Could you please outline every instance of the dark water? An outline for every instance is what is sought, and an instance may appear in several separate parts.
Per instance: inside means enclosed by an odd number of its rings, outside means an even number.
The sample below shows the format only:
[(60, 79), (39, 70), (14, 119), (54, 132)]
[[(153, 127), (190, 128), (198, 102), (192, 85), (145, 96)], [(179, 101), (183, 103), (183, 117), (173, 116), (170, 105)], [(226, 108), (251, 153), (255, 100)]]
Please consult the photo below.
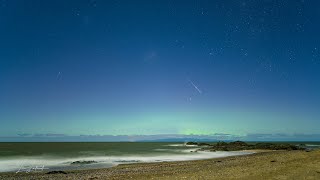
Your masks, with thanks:
[[(150, 143), (128, 142), (108, 142), (104, 143), (98, 142), (99, 143), (91, 142), (77, 142), (73, 143), (67, 142), (59, 142), (57, 143), (0, 143), (0, 157), (17, 156), (37, 156), (41, 155), (56, 156), (64, 156), (73, 157), (86, 156), (109, 155), (120, 155), (153, 154), (157, 153), (156, 149), (169, 149), (170, 153), (174, 153), (181, 154), (182, 152), (178, 150), (191, 149), (195, 147), (189, 147), (180, 145), (174, 146), (178, 143)], [(159, 154), (163, 154), (162, 152), (158, 152)]]

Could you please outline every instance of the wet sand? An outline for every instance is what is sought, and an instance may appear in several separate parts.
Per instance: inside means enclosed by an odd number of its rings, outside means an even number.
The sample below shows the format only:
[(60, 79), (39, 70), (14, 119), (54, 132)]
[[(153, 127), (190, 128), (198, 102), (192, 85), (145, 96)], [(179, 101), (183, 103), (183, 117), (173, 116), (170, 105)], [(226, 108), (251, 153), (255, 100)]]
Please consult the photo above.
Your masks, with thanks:
[(320, 179), (320, 150), (308, 152), (304, 151), (259, 151), (255, 154), (212, 159), (189, 161), (171, 162), (149, 163), (130, 164), (120, 165), (115, 167), (103, 169), (82, 170), (74, 171), (66, 171), (67, 174), (46, 174), (46, 172), (20, 173), (0, 173), (0, 179), (169, 179), (242, 179)]

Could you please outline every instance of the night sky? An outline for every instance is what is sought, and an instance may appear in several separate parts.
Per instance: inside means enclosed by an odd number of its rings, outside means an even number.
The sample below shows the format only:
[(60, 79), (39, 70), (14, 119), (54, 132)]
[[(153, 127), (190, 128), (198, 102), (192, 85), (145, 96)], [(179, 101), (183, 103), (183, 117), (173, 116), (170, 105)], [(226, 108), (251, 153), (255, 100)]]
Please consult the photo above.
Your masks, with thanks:
[(192, 134), (208, 135), (218, 133), (241, 135), (257, 133), (282, 134), (315, 134), (320, 132), (320, 2), (316, 0), (265, 0), (257, 1), (219, 0), (197, 1), (186, 0), (168, 1), (146, 1), (52, 0), (0, 0), (0, 136), (14, 136), (21, 133), (30, 134), (51, 133), (73, 135), (109, 135)]

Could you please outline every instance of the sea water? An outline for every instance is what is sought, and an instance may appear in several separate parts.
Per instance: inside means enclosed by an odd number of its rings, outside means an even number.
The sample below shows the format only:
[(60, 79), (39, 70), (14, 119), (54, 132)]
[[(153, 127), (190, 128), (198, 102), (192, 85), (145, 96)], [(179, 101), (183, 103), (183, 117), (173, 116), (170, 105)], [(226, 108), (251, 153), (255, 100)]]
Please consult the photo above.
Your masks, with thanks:
[[(215, 152), (196, 151), (201, 147), (193, 146), (189, 146), (182, 143), (142, 143), (136, 142), (132, 143), (128, 142), (110, 143), (100, 143), (86, 142), (80, 143), (76, 143), (0, 143), (0, 172), (18, 171), (21, 168), (40, 167), (44, 166), (46, 170), (71, 170), (80, 169), (103, 168), (115, 166), (119, 164), (132, 163), (160, 162), (169, 161), (176, 161), (195, 160), (213, 158), (241, 155), (249, 154), (249, 152), (225, 152), (221, 151)], [(83, 163), (74, 163), (78, 161)]]

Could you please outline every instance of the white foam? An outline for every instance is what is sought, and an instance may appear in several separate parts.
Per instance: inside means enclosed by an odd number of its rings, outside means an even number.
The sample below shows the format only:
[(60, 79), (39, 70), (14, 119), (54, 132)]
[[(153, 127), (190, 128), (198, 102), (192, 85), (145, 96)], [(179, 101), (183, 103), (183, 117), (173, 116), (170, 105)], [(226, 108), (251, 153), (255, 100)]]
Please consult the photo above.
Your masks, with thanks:
[(170, 144), (166, 145), (163, 146), (179, 147), (198, 147), (198, 145), (194, 145), (180, 144)]

